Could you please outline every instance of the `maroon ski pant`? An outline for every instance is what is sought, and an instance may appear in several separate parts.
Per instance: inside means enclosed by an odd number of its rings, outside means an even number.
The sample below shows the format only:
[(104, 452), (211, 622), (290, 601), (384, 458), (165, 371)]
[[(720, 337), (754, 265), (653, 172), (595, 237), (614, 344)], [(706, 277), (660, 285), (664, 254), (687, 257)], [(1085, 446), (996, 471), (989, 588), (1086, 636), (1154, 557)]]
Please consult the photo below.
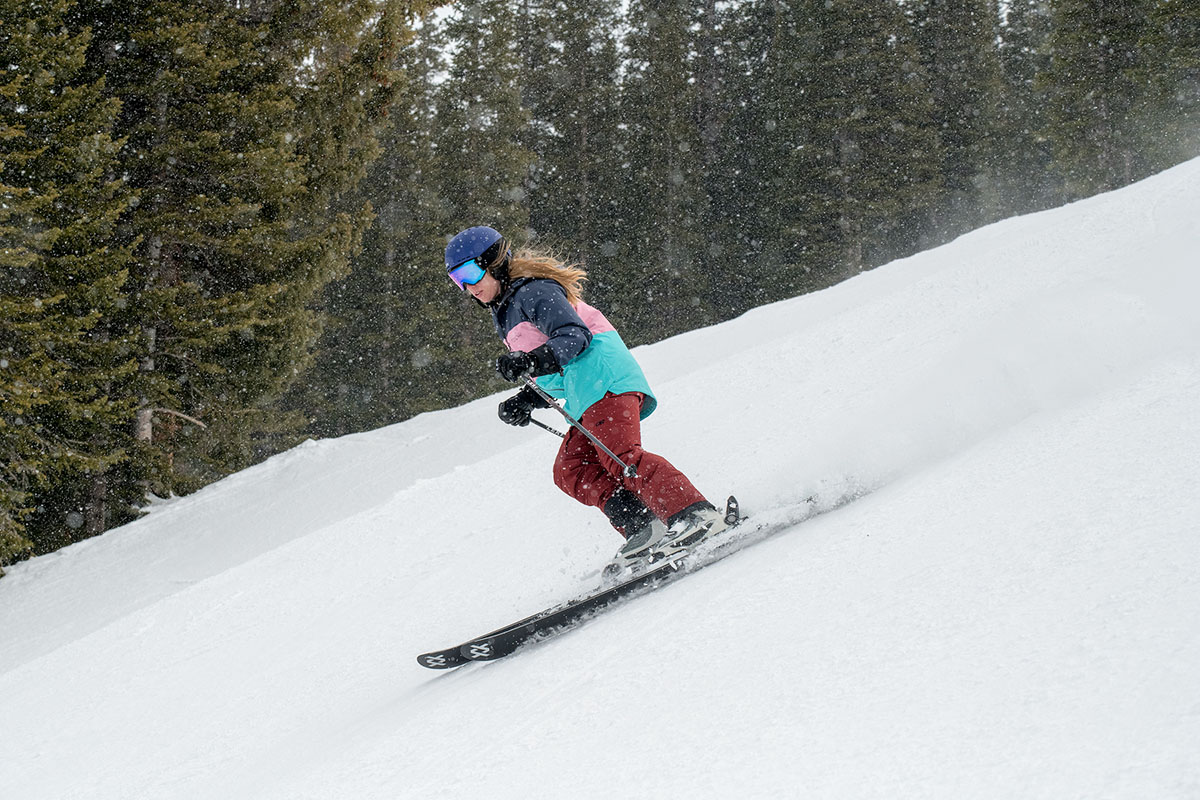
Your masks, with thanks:
[(615, 395), (610, 393), (587, 409), (579, 422), (625, 463), (635, 465), (636, 477), (624, 477), (620, 465), (596, 448), (590, 440), (572, 426), (559, 450), (554, 466), (554, 482), (564, 492), (584, 504), (603, 508), (614, 492), (621, 486), (637, 495), (653, 514), (664, 521), (692, 504), (703, 501), (704, 497), (683, 474), (664, 458), (644, 450), (641, 444), (640, 419), (643, 397), (641, 393), (631, 392)]

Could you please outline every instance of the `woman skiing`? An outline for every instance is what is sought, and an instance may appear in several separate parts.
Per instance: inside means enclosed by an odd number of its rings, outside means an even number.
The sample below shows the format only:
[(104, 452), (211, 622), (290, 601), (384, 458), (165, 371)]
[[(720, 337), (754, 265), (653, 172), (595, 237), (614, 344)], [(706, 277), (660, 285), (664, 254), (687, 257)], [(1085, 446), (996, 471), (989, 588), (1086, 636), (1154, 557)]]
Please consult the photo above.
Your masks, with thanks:
[[(620, 465), (572, 426), (559, 449), (552, 472), (557, 486), (579, 502), (602, 509), (612, 525), (626, 540), (605, 572), (610, 575), (642, 567), (654, 553), (667, 555), (727, 526), (722, 515), (671, 462), (642, 448), (640, 424), (658, 405), (642, 371), (618, 333), (601, 312), (581, 300), (585, 270), (529, 249), (514, 254), (498, 230), (479, 225), (456, 234), (445, 249), (445, 263), (450, 280), (491, 312), (497, 332), (510, 351), (497, 360), (497, 372), (509, 382), (532, 376), (549, 395), (566, 400), (566, 411), (636, 473), (626, 477)], [(515, 426), (529, 425), (532, 410), (549, 405), (532, 387), (526, 386), (499, 406), (500, 420)]]

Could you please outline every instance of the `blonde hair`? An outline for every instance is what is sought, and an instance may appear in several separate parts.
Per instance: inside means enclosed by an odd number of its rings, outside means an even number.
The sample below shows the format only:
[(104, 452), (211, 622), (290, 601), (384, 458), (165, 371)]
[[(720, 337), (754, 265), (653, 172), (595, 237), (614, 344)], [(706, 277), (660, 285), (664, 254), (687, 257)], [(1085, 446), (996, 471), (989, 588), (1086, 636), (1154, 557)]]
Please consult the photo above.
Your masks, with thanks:
[(523, 248), (513, 253), (508, 268), (510, 279), (525, 278), (547, 278), (558, 282), (566, 292), (568, 301), (574, 306), (582, 302), (582, 285), (586, 278), (586, 271), (578, 264), (566, 263), (552, 254), (527, 248)]

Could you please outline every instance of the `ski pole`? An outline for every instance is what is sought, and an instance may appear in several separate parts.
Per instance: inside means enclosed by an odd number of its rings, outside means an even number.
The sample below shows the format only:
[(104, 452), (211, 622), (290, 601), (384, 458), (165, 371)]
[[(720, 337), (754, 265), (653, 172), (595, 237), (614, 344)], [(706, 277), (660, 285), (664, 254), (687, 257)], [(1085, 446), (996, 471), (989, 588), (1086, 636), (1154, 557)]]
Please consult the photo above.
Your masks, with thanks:
[(530, 375), (526, 374), (521, 377), (527, 385), (562, 416), (573, 427), (582, 433), (599, 449), (621, 467), (623, 476), (636, 477), (636, 467), (632, 464), (627, 465), (596, 437), (560, 406), (555, 402), (553, 398), (540, 387)]
[(531, 417), (530, 422), (536, 426), (553, 434), (560, 438), (565, 438), (565, 434), (560, 431), (541, 422)]

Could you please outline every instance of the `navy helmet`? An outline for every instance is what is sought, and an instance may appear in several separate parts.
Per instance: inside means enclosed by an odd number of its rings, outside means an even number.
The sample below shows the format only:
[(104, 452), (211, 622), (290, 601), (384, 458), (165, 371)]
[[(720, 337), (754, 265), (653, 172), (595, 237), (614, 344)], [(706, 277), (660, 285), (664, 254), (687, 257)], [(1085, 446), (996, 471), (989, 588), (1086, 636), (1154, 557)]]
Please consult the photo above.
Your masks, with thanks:
[(462, 231), (452, 238), (445, 249), (445, 264), (448, 271), (468, 261), (473, 259), (499, 279), (503, 279), (502, 275), (496, 274), (499, 269), (506, 268), (510, 253), (506, 242), (499, 232), (489, 226), (475, 226)]

